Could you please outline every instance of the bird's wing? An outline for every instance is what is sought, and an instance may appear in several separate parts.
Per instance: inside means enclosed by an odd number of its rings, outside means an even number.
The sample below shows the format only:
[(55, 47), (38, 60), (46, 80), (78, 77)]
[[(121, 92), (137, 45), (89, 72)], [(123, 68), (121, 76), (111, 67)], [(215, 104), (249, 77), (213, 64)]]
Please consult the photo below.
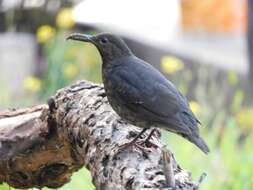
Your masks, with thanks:
[(140, 105), (144, 107), (146, 109), (159, 115), (160, 116), (164, 117), (168, 117), (173, 115), (177, 113), (179, 110), (179, 106), (177, 98), (169, 91), (167, 87), (163, 85), (158, 83), (154, 83), (154, 93), (149, 95), (149, 94), (142, 92), (142, 96), (140, 97), (143, 101)]
[(145, 81), (141, 81), (138, 75), (137, 76), (134, 72), (130, 73), (122, 70), (114, 75), (113, 83), (116, 95), (122, 101), (124, 101), (125, 106), (129, 109), (137, 114), (141, 115), (145, 120), (162, 124), (169, 125), (171, 131), (175, 132), (179, 132), (189, 134), (189, 128), (183, 125), (179, 119), (178, 120), (177, 114), (180, 110), (180, 106), (179, 101), (177, 97), (174, 93), (170, 91), (167, 86), (153, 80), (153, 84), (146, 83)]

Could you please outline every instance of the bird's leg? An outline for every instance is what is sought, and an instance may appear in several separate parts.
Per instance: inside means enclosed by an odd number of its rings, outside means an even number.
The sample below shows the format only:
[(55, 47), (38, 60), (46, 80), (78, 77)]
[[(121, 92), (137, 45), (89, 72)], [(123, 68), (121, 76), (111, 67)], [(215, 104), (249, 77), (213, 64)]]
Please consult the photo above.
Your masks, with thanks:
[(145, 142), (149, 142), (149, 141), (153, 135), (156, 130), (157, 129), (152, 129), (152, 130), (148, 136), (145, 140)]
[(135, 144), (136, 142), (141, 136), (142, 135), (146, 132), (147, 128), (144, 128), (131, 142), (127, 143), (127, 147)]
[(142, 151), (147, 153), (149, 151), (144, 147), (141, 145), (146, 144), (151, 147), (152, 146), (156, 148), (157, 148), (159, 147), (155, 144), (151, 142), (150, 141), (150, 140), (153, 135), (157, 130), (158, 129), (153, 129), (148, 136), (144, 141), (138, 144), (139, 143), (136, 143), (139, 138), (145, 133), (148, 128), (144, 128), (133, 140), (120, 146), (116, 152), (116, 154), (125, 149), (130, 147), (131, 146), (135, 145), (138, 148), (142, 150)]
[(141, 136), (142, 135), (146, 132), (147, 128), (144, 128), (133, 140), (127, 143), (120, 146), (119, 149), (120, 150), (125, 149), (133, 145), (135, 145), (136, 142)]
[(157, 148), (159, 147), (150, 141), (150, 140), (152, 137), (155, 131), (156, 133), (157, 129), (155, 128), (153, 129), (152, 130), (148, 136), (142, 144), (144, 144), (144, 143), (148, 145), (149, 145), (153, 146)]

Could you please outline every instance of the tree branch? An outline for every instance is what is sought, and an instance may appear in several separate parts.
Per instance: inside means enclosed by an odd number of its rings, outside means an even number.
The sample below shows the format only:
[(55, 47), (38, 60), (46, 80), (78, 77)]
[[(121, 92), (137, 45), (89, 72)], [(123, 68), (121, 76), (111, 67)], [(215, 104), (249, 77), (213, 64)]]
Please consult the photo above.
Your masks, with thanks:
[[(135, 146), (119, 152), (119, 147), (132, 140), (138, 133), (140, 129), (127, 123), (119, 118), (109, 105), (104, 90), (102, 86), (85, 81), (80, 81), (73, 85), (58, 91), (54, 97), (50, 98), (47, 105), (42, 105), (30, 108), (8, 111), (0, 113), (0, 183), (6, 182), (10, 185), (17, 188), (26, 188), (35, 187), (39, 188), (47, 186), (53, 188), (59, 187), (69, 181), (73, 172), (78, 170), (84, 165), (90, 170), (94, 184), (97, 190), (108, 190), (113, 189), (117, 190), (132, 189), (159, 189), (166, 188), (164, 169), (164, 163), (162, 151), (162, 144), (158, 134), (153, 138), (153, 142), (160, 148), (143, 145)], [(172, 154), (171, 158), (175, 182), (173, 189), (196, 189), (196, 184), (192, 181), (190, 173), (179, 168)]]

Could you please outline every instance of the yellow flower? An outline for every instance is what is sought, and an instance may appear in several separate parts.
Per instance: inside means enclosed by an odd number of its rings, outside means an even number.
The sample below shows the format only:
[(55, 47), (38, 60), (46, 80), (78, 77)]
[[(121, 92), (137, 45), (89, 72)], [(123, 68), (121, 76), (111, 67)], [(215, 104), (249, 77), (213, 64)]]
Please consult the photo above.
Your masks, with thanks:
[(245, 127), (248, 128), (253, 128), (253, 109), (245, 109), (237, 113), (236, 118), (237, 123), (238, 121), (239, 126)]
[(177, 72), (183, 69), (184, 67), (184, 66), (183, 62), (179, 59), (175, 57), (169, 56), (165, 56), (161, 58), (161, 67), (162, 71), (168, 74), (172, 74)]
[(64, 8), (60, 10), (56, 17), (56, 23), (58, 27), (66, 29), (72, 28), (75, 24), (73, 16), (72, 9), (68, 8)]
[(228, 80), (231, 85), (237, 85), (239, 81), (238, 77), (236, 73), (232, 71), (229, 72), (227, 78), (228, 76)]
[(200, 105), (195, 101), (190, 101), (189, 104), (190, 108), (194, 114), (198, 114), (200, 111)]
[(70, 79), (75, 77), (78, 73), (78, 67), (76, 65), (72, 64), (68, 64), (63, 68), (63, 72), (66, 77)]
[(23, 82), (23, 83), (25, 89), (30, 91), (33, 92), (38, 92), (41, 88), (41, 84), (42, 86), (41, 80), (38, 79), (38, 78), (31, 76), (29, 76), (25, 78)]
[(48, 41), (53, 38), (53, 37), (55, 34), (55, 29), (48, 25), (44, 25), (42, 26), (37, 29), (36, 36), (38, 42), (40, 43), (44, 43)]

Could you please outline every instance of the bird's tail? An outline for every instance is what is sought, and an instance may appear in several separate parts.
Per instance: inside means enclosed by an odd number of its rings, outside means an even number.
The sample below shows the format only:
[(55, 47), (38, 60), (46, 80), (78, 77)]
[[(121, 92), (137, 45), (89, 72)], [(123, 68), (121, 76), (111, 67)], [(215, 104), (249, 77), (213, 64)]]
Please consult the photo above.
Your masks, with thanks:
[(199, 148), (206, 154), (208, 154), (210, 152), (209, 148), (205, 142), (200, 136), (196, 135), (192, 136), (185, 137)]

